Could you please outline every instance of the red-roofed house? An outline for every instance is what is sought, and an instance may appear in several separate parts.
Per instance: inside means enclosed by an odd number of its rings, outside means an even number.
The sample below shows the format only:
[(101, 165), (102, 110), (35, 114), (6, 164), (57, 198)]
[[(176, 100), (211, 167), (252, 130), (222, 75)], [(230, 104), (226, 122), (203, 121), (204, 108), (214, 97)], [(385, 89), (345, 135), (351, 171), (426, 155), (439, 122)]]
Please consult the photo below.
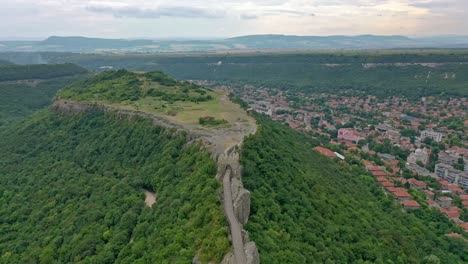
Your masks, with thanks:
[(436, 202), (435, 201), (431, 199), (427, 199), (426, 201), (430, 207), (437, 207), (438, 206)]
[(406, 200), (410, 200), (411, 196), (405, 188), (395, 188), (393, 189), (395, 190), (391, 191), (397, 200), (403, 201)]
[(322, 146), (318, 146), (314, 148), (316, 150), (321, 153), (321, 154), (326, 156), (329, 157), (336, 157), (336, 154), (331, 150), (326, 148), (320, 147)]
[(380, 176), (375, 179), (379, 182), (384, 182), (388, 181), (388, 179), (384, 177)]
[(338, 132), (338, 139), (343, 139), (341, 140), (349, 141), (354, 143), (358, 143), (358, 141), (364, 139), (364, 137), (358, 133), (358, 132), (353, 129), (347, 128), (340, 128)]
[(400, 182), (402, 184), (406, 184), (407, 182), (408, 181), (404, 178), (394, 178), (393, 180), (396, 182)]
[(468, 222), (461, 222), (463, 223), (459, 223), (459, 226), (466, 232), (468, 232)]
[(419, 203), (413, 200), (406, 200), (402, 201), (403, 208), (409, 210), (419, 209), (420, 207)]
[(434, 193), (431, 191), (427, 190), (423, 190), (424, 194), (425, 192), (426, 198), (430, 199), (434, 199)]
[(371, 173), (374, 177), (378, 177), (387, 176), (387, 173), (384, 171), (371, 171)]
[(449, 184), (451, 183), (445, 180), (438, 180), (439, 184), (440, 184), (442, 189), (444, 190), (448, 190), (449, 188)]
[(413, 178), (409, 179), (408, 181), (411, 187), (416, 188), (414, 189), (422, 190), (426, 188), (427, 184), (423, 182)]
[(438, 197), (437, 200), (438, 204), (443, 208), (449, 208), (451, 207), (452, 199), (452, 198), (444, 196), (440, 196), (442, 197)]
[(458, 194), (462, 194), (464, 193), (463, 189), (461, 189), (458, 185), (454, 184), (449, 184), (449, 190), (453, 193)]
[(448, 218), (452, 220), (458, 220), (460, 216), (460, 213), (456, 211), (450, 211), (443, 208), (439, 208), (439, 211), (442, 213), (448, 217), (446, 218)]
[(381, 185), (384, 187), (393, 187), (394, 185), (394, 184), (388, 181), (383, 181), (385, 182), (381, 182)]

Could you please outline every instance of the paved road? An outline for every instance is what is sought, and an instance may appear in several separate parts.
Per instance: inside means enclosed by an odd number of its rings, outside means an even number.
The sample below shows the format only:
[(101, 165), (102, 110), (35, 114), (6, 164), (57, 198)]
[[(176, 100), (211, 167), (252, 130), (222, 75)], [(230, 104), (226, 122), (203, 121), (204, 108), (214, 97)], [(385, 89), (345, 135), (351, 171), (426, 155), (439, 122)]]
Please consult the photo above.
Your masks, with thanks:
[(224, 208), (229, 222), (230, 226), (234, 255), (235, 259), (235, 263), (242, 264), (246, 263), (246, 259), (241, 231), (242, 229), (234, 213), (232, 197), (231, 186), (231, 176), (232, 170), (230, 166), (227, 166), (223, 179)]

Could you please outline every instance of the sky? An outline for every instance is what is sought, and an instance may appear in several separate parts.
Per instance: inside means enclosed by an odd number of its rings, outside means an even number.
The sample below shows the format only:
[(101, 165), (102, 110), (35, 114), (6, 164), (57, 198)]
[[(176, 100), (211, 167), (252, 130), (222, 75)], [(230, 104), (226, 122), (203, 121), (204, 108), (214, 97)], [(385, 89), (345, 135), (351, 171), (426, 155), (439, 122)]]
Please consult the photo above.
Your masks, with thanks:
[(0, 0), (0, 39), (41, 39), (50, 36), (79, 36), (113, 38), (219, 38), (256, 34), (323, 35), (354, 35), (365, 34), (388, 35), (468, 35), (468, 20), (465, 15), (468, 10), (468, 0), (151, 0), (103, 0)]

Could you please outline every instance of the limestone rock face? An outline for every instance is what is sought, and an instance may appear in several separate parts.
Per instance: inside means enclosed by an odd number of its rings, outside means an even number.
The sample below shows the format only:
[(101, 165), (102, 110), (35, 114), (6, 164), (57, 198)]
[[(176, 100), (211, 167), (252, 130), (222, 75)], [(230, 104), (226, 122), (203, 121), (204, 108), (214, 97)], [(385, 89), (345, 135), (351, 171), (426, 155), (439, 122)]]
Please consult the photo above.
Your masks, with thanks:
[(241, 189), (236, 199), (235, 199), (233, 207), (234, 207), (234, 212), (239, 222), (243, 225), (247, 223), (250, 212), (250, 198), (251, 196), (249, 191), (245, 189)]
[(236, 264), (238, 263), (235, 263), (234, 256), (232, 252), (230, 252), (226, 254), (220, 264)]
[(197, 255), (193, 258), (192, 263), (193, 264), (202, 264), (200, 260), (199, 259), (199, 255), (197, 252)]
[(242, 189), (243, 189), (243, 185), (240, 179), (238, 178), (232, 178), (231, 181), (231, 190), (233, 201), (235, 201), (239, 195)]
[(259, 253), (257, 248), (254, 242), (250, 242), (246, 244), (244, 248), (247, 260), (247, 264), (259, 264), (260, 262)]

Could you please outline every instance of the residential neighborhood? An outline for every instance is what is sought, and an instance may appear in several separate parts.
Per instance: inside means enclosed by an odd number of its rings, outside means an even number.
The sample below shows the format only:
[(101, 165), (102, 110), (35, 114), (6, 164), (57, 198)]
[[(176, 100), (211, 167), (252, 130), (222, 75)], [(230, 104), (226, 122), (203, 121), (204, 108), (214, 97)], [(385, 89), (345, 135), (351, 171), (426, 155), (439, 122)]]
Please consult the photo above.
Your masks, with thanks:
[(270, 89), (260, 89), (247, 85), (238, 87), (228, 87), (239, 97), (249, 105), (249, 110), (269, 116), (273, 120), (284, 123), (293, 129), (304, 132), (321, 144), (315, 148), (320, 153), (328, 157), (363, 166), (372, 175), (385, 191), (399, 202), (404, 210), (414, 210), (423, 207), (429, 207), (440, 212), (468, 233), (468, 138), (466, 133), (468, 129), (468, 98), (456, 98), (452, 99), (429, 97), (418, 100), (411, 100), (401, 97), (378, 98), (374, 96), (343, 93), (334, 95), (326, 94), (291, 94), (290, 92)]

